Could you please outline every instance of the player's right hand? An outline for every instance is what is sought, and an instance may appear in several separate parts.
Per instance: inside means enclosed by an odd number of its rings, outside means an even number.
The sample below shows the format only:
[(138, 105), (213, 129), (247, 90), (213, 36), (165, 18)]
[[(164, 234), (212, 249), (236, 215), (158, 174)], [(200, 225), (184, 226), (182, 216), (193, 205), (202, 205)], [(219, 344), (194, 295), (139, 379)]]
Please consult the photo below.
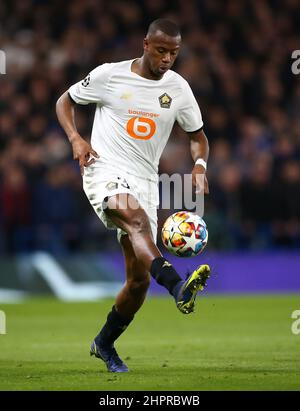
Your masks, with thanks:
[(96, 161), (95, 158), (99, 158), (99, 156), (97, 152), (93, 149), (89, 143), (85, 141), (82, 137), (78, 135), (72, 142), (73, 156), (74, 159), (79, 161), (79, 163), (81, 175), (83, 175), (84, 171), (84, 167), (86, 167), (92, 164)]

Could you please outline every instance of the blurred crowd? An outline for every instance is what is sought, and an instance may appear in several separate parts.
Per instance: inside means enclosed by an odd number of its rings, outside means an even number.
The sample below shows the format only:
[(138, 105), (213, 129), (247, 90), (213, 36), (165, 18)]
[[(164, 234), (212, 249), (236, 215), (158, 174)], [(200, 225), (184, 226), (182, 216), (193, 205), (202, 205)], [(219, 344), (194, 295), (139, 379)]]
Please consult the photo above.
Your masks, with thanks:
[[(300, 244), (300, 77), (291, 72), (293, 50), (300, 49), (300, 10), (298, 0), (227, 1), (209, 0), (130, 0), (75, 0), (69, 2), (38, 0), (2, 0), (0, 4), (0, 48), (6, 52), (7, 74), (0, 76), (0, 254), (26, 252), (41, 249), (59, 254), (77, 251), (92, 251), (118, 247), (115, 237), (102, 226), (84, 195), (78, 165), (72, 159), (71, 147), (57, 121), (55, 113), (55, 101), (70, 85), (85, 77), (88, 72), (101, 63), (131, 59), (142, 55), (142, 41), (149, 23), (158, 17), (167, 17), (177, 22), (182, 29), (183, 45), (175, 68), (190, 84), (199, 103), (204, 121), (204, 129), (210, 143), (210, 155), (208, 169), (210, 192), (205, 201), (205, 218), (209, 231), (210, 249), (268, 249), (278, 247), (298, 248)], [(193, 165), (189, 152), (188, 137), (175, 126), (159, 167), (162, 173), (190, 173)], [(76, 121), (80, 134), (89, 139), (94, 110), (93, 105), (78, 107)], [(159, 212), (161, 225), (165, 217), (173, 211)]]

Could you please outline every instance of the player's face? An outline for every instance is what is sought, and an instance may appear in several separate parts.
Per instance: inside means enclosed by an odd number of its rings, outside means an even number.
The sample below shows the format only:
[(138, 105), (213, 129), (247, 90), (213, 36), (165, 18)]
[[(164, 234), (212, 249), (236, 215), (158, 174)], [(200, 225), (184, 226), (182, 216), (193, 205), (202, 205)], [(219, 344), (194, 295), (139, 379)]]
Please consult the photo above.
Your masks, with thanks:
[(173, 65), (179, 52), (180, 47), (181, 43), (181, 36), (173, 37), (167, 35), (158, 30), (156, 33), (144, 39), (144, 55), (150, 71), (154, 77), (161, 78), (166, 71), (170, 69)]

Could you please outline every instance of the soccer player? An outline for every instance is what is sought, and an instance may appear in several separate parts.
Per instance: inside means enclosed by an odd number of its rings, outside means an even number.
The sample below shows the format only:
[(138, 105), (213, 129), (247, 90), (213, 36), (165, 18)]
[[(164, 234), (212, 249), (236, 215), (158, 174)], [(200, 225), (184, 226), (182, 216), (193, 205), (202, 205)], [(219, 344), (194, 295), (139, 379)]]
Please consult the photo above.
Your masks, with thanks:
[[(169, 262), (163, 257), (156, 245), (158, 192), (158, 162), (176, 120), (190, 138), (190, 149), (195, 165), (192, 171), (193, 183), (198, 191), (208, 193), (208, 183), (205, 175), (209, 149), (208, 142), (203, 130), (203, 123), (199, 107), (187, 82), (178, 74), (170, 70), (179, 52), (181, 44), (181, 35), (177, 25), (166, 19), (158, 19), (151, 23), (143, 43), (143, 56), (132, 60), (104, 64), (97, 67), (83, 80), (71, 86), (57, 101), (56, 108), (58, 118), (72, 145), (74, 159), (78, 160), (83, 178), (84, 191), (95, 211), (107, 228), (117, 229), (118, 238), (124, 254), (126, 269), (126, 283), (118, 295), (103, 327), (92, 343), (90, 353), (105, 362), (108, 370), (112, 372), (127, 372), (128, 368), (120, 358), (115, 350), (114, 343), (131, 322), (144, 301), (150, 282), (150, 275), (174, 297), (177, 307), (182, 313), (187, 314), (193, 311), (197, 292), (203, 290), (210, 273), (209, 265), (200, 265), (184, 282)], [(75, 125), (75, 104), (96, 103), (96, 109), (90, 144), (81, 137)], [(196, 179), (198, 174), (204, 174), (204, 178)]]

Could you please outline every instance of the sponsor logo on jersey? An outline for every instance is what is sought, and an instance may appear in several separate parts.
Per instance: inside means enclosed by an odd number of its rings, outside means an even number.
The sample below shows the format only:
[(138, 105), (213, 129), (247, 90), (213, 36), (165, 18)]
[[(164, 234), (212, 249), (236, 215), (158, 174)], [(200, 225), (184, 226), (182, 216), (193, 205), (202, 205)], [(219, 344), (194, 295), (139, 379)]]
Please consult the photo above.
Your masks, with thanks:
[(158, 99), (159, 99), (160, 106), (163, 108), (170, 108), (172, 100), (172, 98), (166, 93), (162, 94)]
[(156, 130), (156, 126), (155, 122), (151, 118), (141, 117), (133, 117), (127, 122), (126, 127), (127, 132), (132, 138), (142, 140), (149, 140), (154, 134)]
[(129, 109), (128, 112), (130, 115), (134, 115), (144, 117), (156, 118), (160, 116), (159, 114), (150, 112), (143, 111), (141, 110)]

